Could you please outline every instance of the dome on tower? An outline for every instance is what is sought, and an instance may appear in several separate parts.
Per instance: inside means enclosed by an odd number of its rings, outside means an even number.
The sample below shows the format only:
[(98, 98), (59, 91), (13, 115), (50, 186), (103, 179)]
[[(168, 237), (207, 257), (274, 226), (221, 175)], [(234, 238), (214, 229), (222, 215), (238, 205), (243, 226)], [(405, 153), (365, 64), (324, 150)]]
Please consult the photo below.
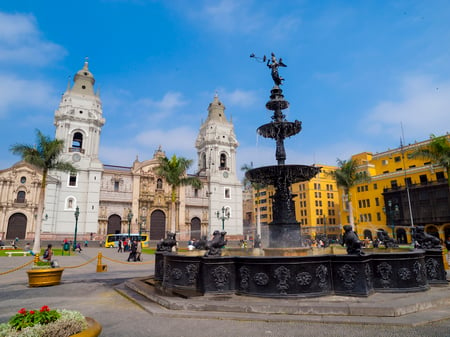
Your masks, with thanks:
[(93, 87), (95, 83), (95, 79), (93, 75), (89, 70), (88, 65), (88, 61), (86, 60), (82, 69), (77, 72), (74, 78), (74, 84), (72, 90), (73, 92), (77, 92), (83, 94), (87, 94), (94, 95), (94, 91)]

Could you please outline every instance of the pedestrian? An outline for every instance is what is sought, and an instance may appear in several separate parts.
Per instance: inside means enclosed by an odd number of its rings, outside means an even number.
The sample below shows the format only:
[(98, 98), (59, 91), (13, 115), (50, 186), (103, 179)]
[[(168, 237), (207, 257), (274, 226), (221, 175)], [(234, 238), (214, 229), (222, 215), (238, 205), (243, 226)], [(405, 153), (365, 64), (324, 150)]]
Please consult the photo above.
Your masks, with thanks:
[(118, 241), (118, 251), (117, 251), (118, 253), (123, 252), (122, 241), (120, 238)]
[(52, 258), (53, 254), (52, 248), (52, 244), (48, 244), (48, 246), (44, 253), (43, 258), (44, 261), (46, 261), (50, 262)]
[(130, 262), (130, 260), (136, 261), (137, 244), (136, 241), (133, 241), (131, 244), (130, 253), (128, 258), (127, 261)]
[(142, 261), (142, 256), (141, 258), (142, 252), (142, 244), (140, 240), (137, 242), (136, 255), (135, 262), (136, 260), (138, 261)]
[(124, 252), (127, 252), (128, 250), (128, 242), (126, 238), (123, 242), (123, 246)]

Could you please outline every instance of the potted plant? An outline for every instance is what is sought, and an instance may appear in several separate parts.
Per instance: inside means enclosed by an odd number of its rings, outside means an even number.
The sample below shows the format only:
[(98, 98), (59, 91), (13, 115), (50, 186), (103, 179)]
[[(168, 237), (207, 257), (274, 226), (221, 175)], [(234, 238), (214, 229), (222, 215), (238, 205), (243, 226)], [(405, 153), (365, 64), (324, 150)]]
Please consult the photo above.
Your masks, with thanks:
[(7, 323), (0, 324), (0, 337), (90, 337), (96, 337), (100, 335), (102, 328), (100, 324), (91, 318), (85, 317), (79, 312), (68, 310), (50, 310), (49, 306), (44, 305), (40, 310), (27, 310), (24, 308), (20, 309)]
[(30, 287), (35, 287), (55, 285), (59, 284), (61, 280), (62, 274), (65, 268), (59, 267), (58, 263), (52, 262), (42, 261), (39, 259), (39, 255), (36, 255), (32, 269), (27, 270), (28, 278)]

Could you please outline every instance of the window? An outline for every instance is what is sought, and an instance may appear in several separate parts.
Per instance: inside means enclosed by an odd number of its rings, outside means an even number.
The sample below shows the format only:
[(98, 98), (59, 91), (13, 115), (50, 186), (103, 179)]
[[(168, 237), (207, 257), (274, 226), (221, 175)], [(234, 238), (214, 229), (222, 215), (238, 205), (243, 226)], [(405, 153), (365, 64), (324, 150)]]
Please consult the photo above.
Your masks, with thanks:
[(377, 190), (377, 183), (374, 183), (373, 185), (373, 189), (376, 190)]
[(69, 186), (73, 186), (73, 187), (77, 186), (77, 174), (75, 173), (71, 173), (69, 176)]
[(119, 181), (114, 181), (114, 192), (118, 192), (119, 190)]
[(220, 153), (220, 169), (225, 169), (227, 166), (227, 158), (226, 154), (222, 153), (221, 155)]
[(379, 212), (378, 211), (376, 215), (377, 221), (381, 221), (381, 213)]
[(411, 186), (412, 185), (412, 181), (410, 177), (406, 177), (408, 178), (405, 178), (405, 183), (407, 186)]
[(378, 206), (379, 206), (379, 199), (377, 196), (375, 199), (375, 205)]
[(388, 160), (382, 160), (382, 165), (388, 165)]
[(230, 199), (231, 197), (230, 192), (230, 188), (225, 188), (224, 191), (224, 198), (226, 199)]
[(391, 183), (391, 188), (395, 189), (396, 188), (398, 187), (397, 182), (396, 180), (392, 180)]
[(400, 162), (401, 161), (401, 157), (400, 156), (396, 156), (395, 158), (394, 156), (394, 162)]
[(26, 192), (24, 191), (20, 191), (17, 193), (17, 197), (16, 202), (19, 203), (25, 203)]
[(419, 176), (420, 180), (421, 185), (422, 184), (426, 184), (428, 180), (427, 181), (427, 176), (425, 175), (421, 175)]
[(194, 189), (194, 197), (196, 197), (197, 199), (198, 195), (198, 189)]
[(436, 172), (436, 178), (438, 181), (445, 180), (444, 172)]
[(83, 138), (83, 137), (82, 133), (78, 132), (77, 132), (75, 133), (74, 133), (72, 141), (71, 152), (82, 152)]
[(23, 175), (20, 179), (20, 183), (25, 184), (26, 180), (26, 177), (24, 176)]

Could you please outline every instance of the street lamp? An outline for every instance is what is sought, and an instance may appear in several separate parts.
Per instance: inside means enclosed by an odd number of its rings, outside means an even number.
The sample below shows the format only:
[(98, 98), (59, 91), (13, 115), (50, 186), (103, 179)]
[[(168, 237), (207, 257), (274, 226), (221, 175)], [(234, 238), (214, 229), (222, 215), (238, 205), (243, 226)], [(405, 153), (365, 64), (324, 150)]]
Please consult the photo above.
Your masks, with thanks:
[(78, 205), (74, 214), (75, 218), (75, 228), (74, 237), (73, 250), (75, 251), (77, 243), (77, 227), (79, 215), (80, 213)]
[(383, 207), (383, 211), (387, 214), (388, 220), (388, 225), (391, 229), (393, 238), (395, 239), (395, 229), (394, 216), (398, 214), (399, 210), (399, 208), (397, 204), (392, 207), (392, 201), (390, 200), (388, 200), (388, 207), (387, 211), (385, 207)]
[(128, 238), (130, 238), (131, 237), (130, 232), (131, 222), (133, 217), (133, 213), (132, 213), (131, 209), (129, 209), (128, 218)]
[(221, 214), (218, 210), (216, 213), (217, 218), (222, 221), (222, 232), (224, 229), (224, 222), (230, 218), (230, 215), (228, 211), (225, 207), (222, 207)]

